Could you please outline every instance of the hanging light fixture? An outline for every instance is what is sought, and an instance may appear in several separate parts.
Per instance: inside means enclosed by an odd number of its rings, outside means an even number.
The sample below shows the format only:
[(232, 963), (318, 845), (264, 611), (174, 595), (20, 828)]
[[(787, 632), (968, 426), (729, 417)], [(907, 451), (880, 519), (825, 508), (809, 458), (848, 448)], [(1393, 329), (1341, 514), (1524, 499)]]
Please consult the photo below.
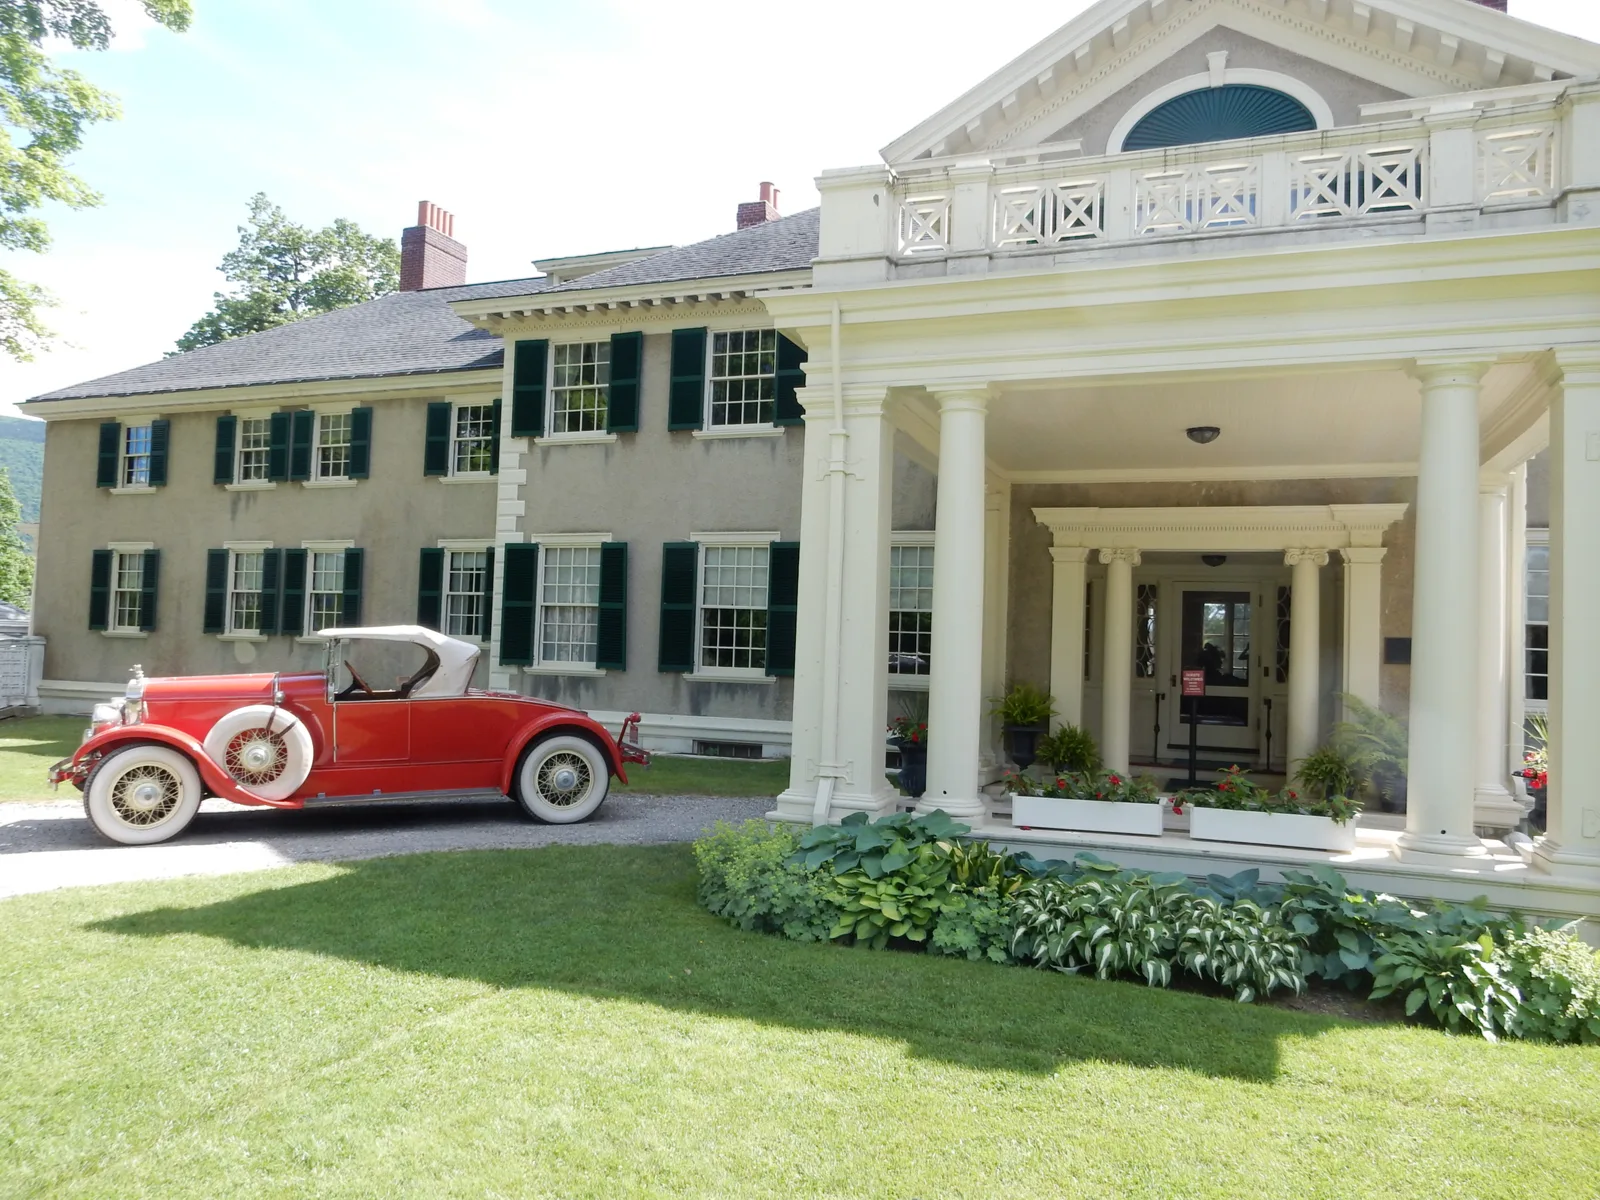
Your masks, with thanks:
[(1187, 437), (1192, 441), (1201, 445), (1206, 445), (1216, 440), (1220, 435), (1221, 431), (1219, 427), (1206, 425), (1190, 427), (1186, 430)]

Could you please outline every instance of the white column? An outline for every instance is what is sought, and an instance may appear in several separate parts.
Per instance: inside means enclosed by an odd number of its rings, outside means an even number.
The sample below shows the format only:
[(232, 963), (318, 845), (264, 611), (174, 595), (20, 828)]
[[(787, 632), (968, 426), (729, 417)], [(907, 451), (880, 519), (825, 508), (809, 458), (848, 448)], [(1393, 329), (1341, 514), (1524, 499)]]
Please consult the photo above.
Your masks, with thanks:
[(1381, 564), (1387, 552), (1386, 547), (1349, 547), (1341, 551), (1344, 564), (1344, 603), (1343, 690), (1375, 707), (1381, 702)]
[(1089, 552), (1087, 548), (1055, 546), (1051, 550), (1053, 571), (1050, 686), (1058, 712), (1057, 725), (1083, 725), (1083, 679), (1086, 588), (1086, 565)]
[(1515, 801), (1508, 786), (1507, 758), (1508, 686), (1510, 671), (1508, 616), (1507, 612), (1509, 563), (1508, 522), (1510, 475), (1495, 473), (1480, 477), (1479, 505), (1478, 672), (1478, 719), (1474, 800), (1474, 824), (1480, 827), (1502, 830), (1514, 828), (1522, 818), (1522, 806)]
[[(985, 488), (985, 561), (983, 655), (983, 687), (986, 698), (1004, 693), (1007, 673), (1007, 641), (1009, 606), (1010, 512), (1011, 490), (1009, 483), (992, 481)], [(980, 786), (1001, 777), (1004, 760), (1000, 744), (1001, 732), (998, 719), (988, 714), (989, 705), (985, 704), (983, 737), (980, 755)]]
[(1526, 617), (1527, 507), (1527, 465), (1525, 461), (1513, 471), (1507, 517), (1509, 571), (1506, 592), (1508, 656), (1510, 665), (1507, 694), (1507, 725), (1504, 738), (1507, 753), (1505, 766), (1513, 797), (1525, 815), (1531, 811), (1533, 802), (1524, 781), (1509, 774), (1522, 768), (1526, 734)]
[(1126, 775), (1129, 771), (1132, 679), (1134, 646), (1133, 589), (1132, 570), (1143, 560), (1138, 549), (1102, 549), (1099, 558), (1108, 567), (1104, 624), (1103, 697), (1101, 753), (1105, 768)]
[(1285, 552), (1285, 564), (1292, 568), (1286, 748), (1286, 767), (1291, 776), (1299, 761), (1316, 750), (1320, 723), (1320, 667), (1321, 629), (1319, 569), (1329, 561), (1328, 551), (1319, 549), (1290, 549)]
[(1550, 410), (1551, 451), (1549, 757), (1550, 774), (1546, 835), (1536, 847), (1536, 862), (1552, 873), (1578, 877), (1592, 886), (1600, 882), (1600, 619), (1600, 459), (1600, 347), (1588, 347), (1580, 354), (1558, 353), (1564, 378)]
[(976, 817), (986, 811), (978, 793), (980, 742), (984, 717), (982, 631), (984, 626), (985, 432), (988, 396), (986, 390), (968, 389), (935, 393), (941, 417), (935, 540), (927, 788), (919, 810), (942, 809), (953, 816)]
[(1415, 368), (1422, 385), (1421, 439), (1417, 488), (1409, 767), (1406, 829), (1397, 843), (1403, 859), (1446, 860), (1485, 853), (1481, 841), (1473, 835), (1474, 740), (1477, 734), (1479, 383), (1486, 366), (1477, 363), (1427, 364)]
[[(810, 823), (816, 818), (819, 789), (827, 781), (828, 803), (822, 819), (835, 821), (860, 810), (877, 816), (893, 811), (898, 795), (884, 777), (888, 676), (888, 584), (894, 431), (887, 417), (884, 388), (845, 395), (843, 427), (835, 427), (831, 389), (811, 388), (801, 395), (806, 409), (805, 454), (799, 529), (800, 559), (790, 785), (779, 797), (772, 819)], [(835, 588), (842, 605), (830, 613)]]

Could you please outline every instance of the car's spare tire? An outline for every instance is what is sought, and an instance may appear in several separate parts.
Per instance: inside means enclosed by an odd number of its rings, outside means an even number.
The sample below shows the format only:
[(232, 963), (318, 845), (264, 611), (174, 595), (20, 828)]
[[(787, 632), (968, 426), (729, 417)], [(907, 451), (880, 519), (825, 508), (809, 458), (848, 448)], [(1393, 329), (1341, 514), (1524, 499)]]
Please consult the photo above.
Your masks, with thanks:
[(305, 782), (315, 757), (311, 736), (302, 722), (283, 709), (263, 704), (238, 708), (219, 719), (205, 737), (203, 744), (208, 756), (244, 789), (266, 800), (286, 800)]

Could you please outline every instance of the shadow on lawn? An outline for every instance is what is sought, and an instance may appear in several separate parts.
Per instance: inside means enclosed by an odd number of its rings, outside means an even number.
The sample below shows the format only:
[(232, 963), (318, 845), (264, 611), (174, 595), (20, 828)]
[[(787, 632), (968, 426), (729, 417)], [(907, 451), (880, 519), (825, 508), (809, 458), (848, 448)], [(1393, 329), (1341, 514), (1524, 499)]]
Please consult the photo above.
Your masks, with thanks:
[(694, 868), (686, 847), (561, 846), (536, 850), (439, 854), (349, 863), (333, 878), (260, 890), (207, 906), (151, 910), (93, 924), (98, 932), (145, 937), (191, 934), (223, 939), (243, 947), (311, 952), (408, 972), (479, 981), (501, 988), (549, 988), (797, 1029), (823, 1029), (904, 1042), (913, 1055), (986, 1070), (1050, 1073), (1065, 1062), (1095, 1060), (1261, 1081), (1276, 1078), (1281, 1037), (1314, 1035), (1339, 1026), (1333, 1020), (1202, 996), (987, 964), (826, 945), (804, 945), (732, 929), (694, 904)]

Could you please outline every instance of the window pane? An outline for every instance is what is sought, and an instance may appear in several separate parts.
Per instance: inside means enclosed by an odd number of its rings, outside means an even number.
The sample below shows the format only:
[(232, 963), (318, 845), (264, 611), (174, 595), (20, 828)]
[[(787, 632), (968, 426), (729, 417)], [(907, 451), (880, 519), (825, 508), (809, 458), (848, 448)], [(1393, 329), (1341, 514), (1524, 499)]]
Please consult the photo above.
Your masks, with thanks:
[(342, 612), (342, 595), (344, 584), (344, 551), (315, 551), (310, 554), (310, 586), (308, 590), (308, 630), (313, 632), (340, 625)]
[(238, 423), (239, 446), (236, 479), (241, 482), (268, 480), (270, 440), (270, 418), (241, 418)]
[(113, 610), (112, 628), (120, 630), (137, 630), (140, 618), (140, 595), (142, 587), (143, 555), (139, 553), (119, 553), (115, 555)]
[(457, 405), (454, 416), (452, 464), (454, 474), (481, 474), (490, 472), (492, 460), (493, 405)]
[(448, 556), (445, 603), (445, 632), (453, 636), (482, 638), (483, 593), (485, 582), (487, 557), (485, 551), (451, 551)]
[(701, 665), (711, 667), (765, 669), (768, 550), (767, 546), (707, 546), (703, 553), (701, 625)]
[(931, 668), (931, 643), (933, 568), (933, 548), (929, 546), (892, 546), (890, 557), (889, 672), (893, 674), (927, 676)]
[(338, 479), (347, 477), (349, 468), (352, 418), (349, 413), (341, 414), (319, 414), (317, 418), (317, 453), (316, 476), (320, 479)]
[(607, 391), (609, 383), (609, 342), (557, 344), (554, 348), (552, 415), (551, 433), (602, 432), (606, 429)]
[(128, 426), (125, 431), (122, 486), (148, 486), (149, 474), (151, 443), (151, 426)]
[(230, 610), (229, 629), (233, 632), (260, 632), (260, 604), (264, 555), (260, 552), (236, 552), (233, 557), (233, 567), (230, 591)]
[(600, 565), (600, 547), (548, 547), (543, 552), (543, 571), (540, 595), (540, 660), (546, 662), (594, 663), (596, 655)]
[(776, 355), (776, 332), (770, 329), (726, 332), (713, 335), (712, 349), (710, 425), (714, 427), (772, 424), (775, 389)]

